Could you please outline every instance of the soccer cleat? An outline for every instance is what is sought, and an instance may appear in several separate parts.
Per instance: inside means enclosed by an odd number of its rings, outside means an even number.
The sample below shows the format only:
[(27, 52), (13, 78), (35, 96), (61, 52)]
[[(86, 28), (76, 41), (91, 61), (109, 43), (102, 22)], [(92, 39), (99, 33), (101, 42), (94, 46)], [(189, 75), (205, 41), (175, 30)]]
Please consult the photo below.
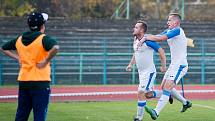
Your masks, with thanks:
[(186, 105), (183, 105), (182, 110), (181, 108), (181, 113), (185, 112), (188, 108), (192, 107), (192, 103), (189, 101), (188, 100)]
[(169, 103), (172, 104), (173, 104), (173, 98), (170, 94), (169, 99)]
[(134, 121), (143, 121), (138, 118), (134, 118)]
[(152, 109), (146, 106), (145, 105), (145, 109), (147, 113), (149, 113), (152, 119), (155, 120), (159, 117), (158, 116), (155, 110)]

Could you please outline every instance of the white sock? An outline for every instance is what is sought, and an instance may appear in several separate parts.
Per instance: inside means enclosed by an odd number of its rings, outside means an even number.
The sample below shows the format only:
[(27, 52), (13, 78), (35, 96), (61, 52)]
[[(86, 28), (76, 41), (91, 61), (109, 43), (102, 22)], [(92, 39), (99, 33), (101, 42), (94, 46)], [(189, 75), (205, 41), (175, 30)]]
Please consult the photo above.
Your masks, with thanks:
[(153, 93), (153, 98), (160, 98), (162, 94), (162, 91), (158, 90), (154, 90)]
[(158, 116), (159, 114), (163, 108), (164, 108), (167, 103), (169, 99), (170, 93), (170, 91), (164, 90), (163, 89), (163, 93), (158, 101), (156, 108), (154, 109), (156, 112)]
[(146, 100), (142, 101), (138, 101), (137, 114), (137, 118), (140, 120), (144, 119), (143, 118), (144, 112), (144, 108), (146, 105)]
[(183, 103), (183, 105), (186, 105), (187, 100), (179, 93), (177, 91), (174, 87), (171, 91), (171, 95), (179, 101)]

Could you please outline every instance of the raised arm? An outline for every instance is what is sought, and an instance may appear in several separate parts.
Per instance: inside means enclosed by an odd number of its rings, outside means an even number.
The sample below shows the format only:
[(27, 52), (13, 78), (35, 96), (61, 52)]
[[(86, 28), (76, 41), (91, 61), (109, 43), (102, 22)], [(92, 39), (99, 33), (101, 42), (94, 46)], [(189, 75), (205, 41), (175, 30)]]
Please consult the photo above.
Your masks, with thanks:
[(146, 40), (158, 41), (157, 42), (168, 40), (167, 39), (169, 38), (165, 35), (148, 35), (147, 37), (146, 35)]
[(159, 35), (147, 35), (146, 38), (148, 40), (157, 41), (158, 42), (163, 41), (167, 41), (165, 40), (170, 39), (174, 37), (179, 35), (180, 33), (180, 27), (175, 27), (177, 28), (174, 28), (170, 30), (166, 30)]

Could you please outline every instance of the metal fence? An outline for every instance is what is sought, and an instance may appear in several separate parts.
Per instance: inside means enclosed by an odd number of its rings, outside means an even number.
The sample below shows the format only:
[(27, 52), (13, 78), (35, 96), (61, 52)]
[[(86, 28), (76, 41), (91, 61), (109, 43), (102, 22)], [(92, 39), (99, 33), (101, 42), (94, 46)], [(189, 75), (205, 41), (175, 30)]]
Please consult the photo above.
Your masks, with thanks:
[[(135, 67), (133, 68), (132, 72), (126, 72), (125, 69), (130, 60), (132, 56), (132, 53), (107, 53), (104, 48), (104, 53), (60, 53), (53, 59), (51, 63), (52, 73), (51, 77), (52, 79), (52, 84), (71, 84), (69, 85), (78, 84), (105, 84), (103, 85), (110, 84), (133, 84), (138, 83), (138, 75), (137, 71)], [(205, 52), (205, 48), (207, 48), (204, 43), (204, 39), (200, 42), (200, 46), (201, 52), (199, 53), (188, 53), (188, 57), (189, 69), (188, 73), (184, 79), (186, 84), (214, 84), (215, 75), (215, 54), (213, 53)], [(8, 57), (0, 56), (0, 85), (17, 84), (16, 80), (18, 73), (18, 63)], [(163, 75), (158, 71), (160, 64), (159, 59), (157, 54), (155, 54), (154, 59), (157, 69), (157, 74), (156, 83), (160, 83), (162, 79)], [(166, 52), (167, 58), (167, 64), (171, 63), (170, 62), (170, 54)]]

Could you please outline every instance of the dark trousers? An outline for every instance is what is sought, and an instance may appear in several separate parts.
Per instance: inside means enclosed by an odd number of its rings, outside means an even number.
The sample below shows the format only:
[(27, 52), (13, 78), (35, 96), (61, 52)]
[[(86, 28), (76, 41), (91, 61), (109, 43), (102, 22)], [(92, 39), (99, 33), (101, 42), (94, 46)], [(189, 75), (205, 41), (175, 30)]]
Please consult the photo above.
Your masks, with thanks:
[(48, 89), (29, 90), (27, 90), (19, 89), (18, 100), (18, 104), (16, 116), (15, 121), (28, 121), (29, 115), (32, 109), (33, 109), (34, 119), (34, 121), (44, 121), (46, 120), (46, 116), (48, 108), (49, 100), (50, 96), (50, 92), (51, 92), (50, 88), (46, 88)]

